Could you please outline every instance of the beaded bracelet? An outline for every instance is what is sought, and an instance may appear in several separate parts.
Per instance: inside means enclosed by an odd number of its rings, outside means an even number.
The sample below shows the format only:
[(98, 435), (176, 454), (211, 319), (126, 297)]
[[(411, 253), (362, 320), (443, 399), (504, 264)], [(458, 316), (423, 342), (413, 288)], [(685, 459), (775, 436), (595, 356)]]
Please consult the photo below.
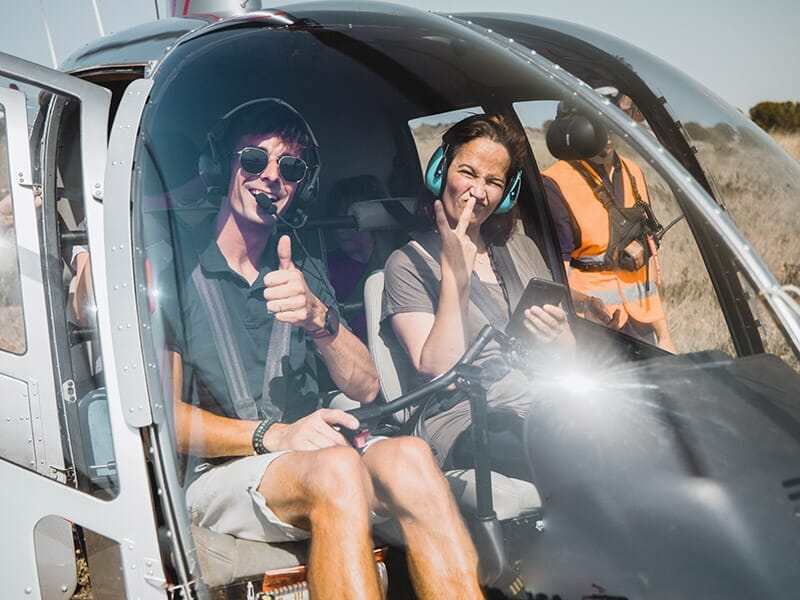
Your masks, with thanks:
[(267, 418), (260, 422), (254, 431), (252, 439), (252, 444), (255, 454), (259, 455), (269, 453), (263, 442), (263, 438), (267, 431), (276, 421), (275, 419)]

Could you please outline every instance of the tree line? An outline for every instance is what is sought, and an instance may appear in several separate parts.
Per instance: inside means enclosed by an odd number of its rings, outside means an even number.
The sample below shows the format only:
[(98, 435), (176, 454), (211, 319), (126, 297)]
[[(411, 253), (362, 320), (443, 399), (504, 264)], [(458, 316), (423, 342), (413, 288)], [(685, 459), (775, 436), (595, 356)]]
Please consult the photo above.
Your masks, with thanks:
[(772, 102), (766, 101), (757, 104), (749, 109), (749, 114), (752, 121), (768, 132), (776, 131), (793, 132), (800, 131), (800, 102)]

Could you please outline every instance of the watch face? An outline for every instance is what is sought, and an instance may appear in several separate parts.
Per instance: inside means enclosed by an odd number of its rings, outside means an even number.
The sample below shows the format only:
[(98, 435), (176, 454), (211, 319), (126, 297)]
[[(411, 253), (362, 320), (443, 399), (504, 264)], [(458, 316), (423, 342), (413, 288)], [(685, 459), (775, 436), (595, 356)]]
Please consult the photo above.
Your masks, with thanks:
[(328, 307), (326, 315), (325, 324), (325, 328), (330, 335), (336, 335), (338, 332), (340, 324), (340, 318), (337, 310), (332, 307)]

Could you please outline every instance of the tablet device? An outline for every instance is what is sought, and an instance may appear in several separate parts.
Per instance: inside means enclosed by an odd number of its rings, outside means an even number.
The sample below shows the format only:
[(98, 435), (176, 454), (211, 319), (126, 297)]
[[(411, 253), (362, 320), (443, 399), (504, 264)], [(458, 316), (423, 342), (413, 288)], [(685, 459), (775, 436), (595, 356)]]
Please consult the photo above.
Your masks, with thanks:
[(534, 277), (529, 282), (512, 314), (505, 332), (512, 337), (523, 337), (529, 333), (524, 325), (524, 312), (531, 306), (543, 306), (547, 304), (558, 306), (562, 301), (566, 293), (566, 287), (562, 284), (550, 280)]

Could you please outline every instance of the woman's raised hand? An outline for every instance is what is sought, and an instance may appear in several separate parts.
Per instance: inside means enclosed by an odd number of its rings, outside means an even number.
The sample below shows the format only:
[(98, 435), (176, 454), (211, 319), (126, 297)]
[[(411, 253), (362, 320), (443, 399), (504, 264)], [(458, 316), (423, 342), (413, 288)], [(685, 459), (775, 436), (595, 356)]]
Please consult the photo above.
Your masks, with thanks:
[(477, 244), (467, 235), (467, 230), (475, 203), (475, 199), (471, 197), (467, 202), (454, 228), (450, 226), (441, 201), (436, 199), (434, 206), (437, 226), (441, 241), (441, 254), (440, 258), (442, 269), (442, 278), (446, 277), (448, 273), (455, 277), (459, 284), (468, 285), (475, 262), (477, 251)]

